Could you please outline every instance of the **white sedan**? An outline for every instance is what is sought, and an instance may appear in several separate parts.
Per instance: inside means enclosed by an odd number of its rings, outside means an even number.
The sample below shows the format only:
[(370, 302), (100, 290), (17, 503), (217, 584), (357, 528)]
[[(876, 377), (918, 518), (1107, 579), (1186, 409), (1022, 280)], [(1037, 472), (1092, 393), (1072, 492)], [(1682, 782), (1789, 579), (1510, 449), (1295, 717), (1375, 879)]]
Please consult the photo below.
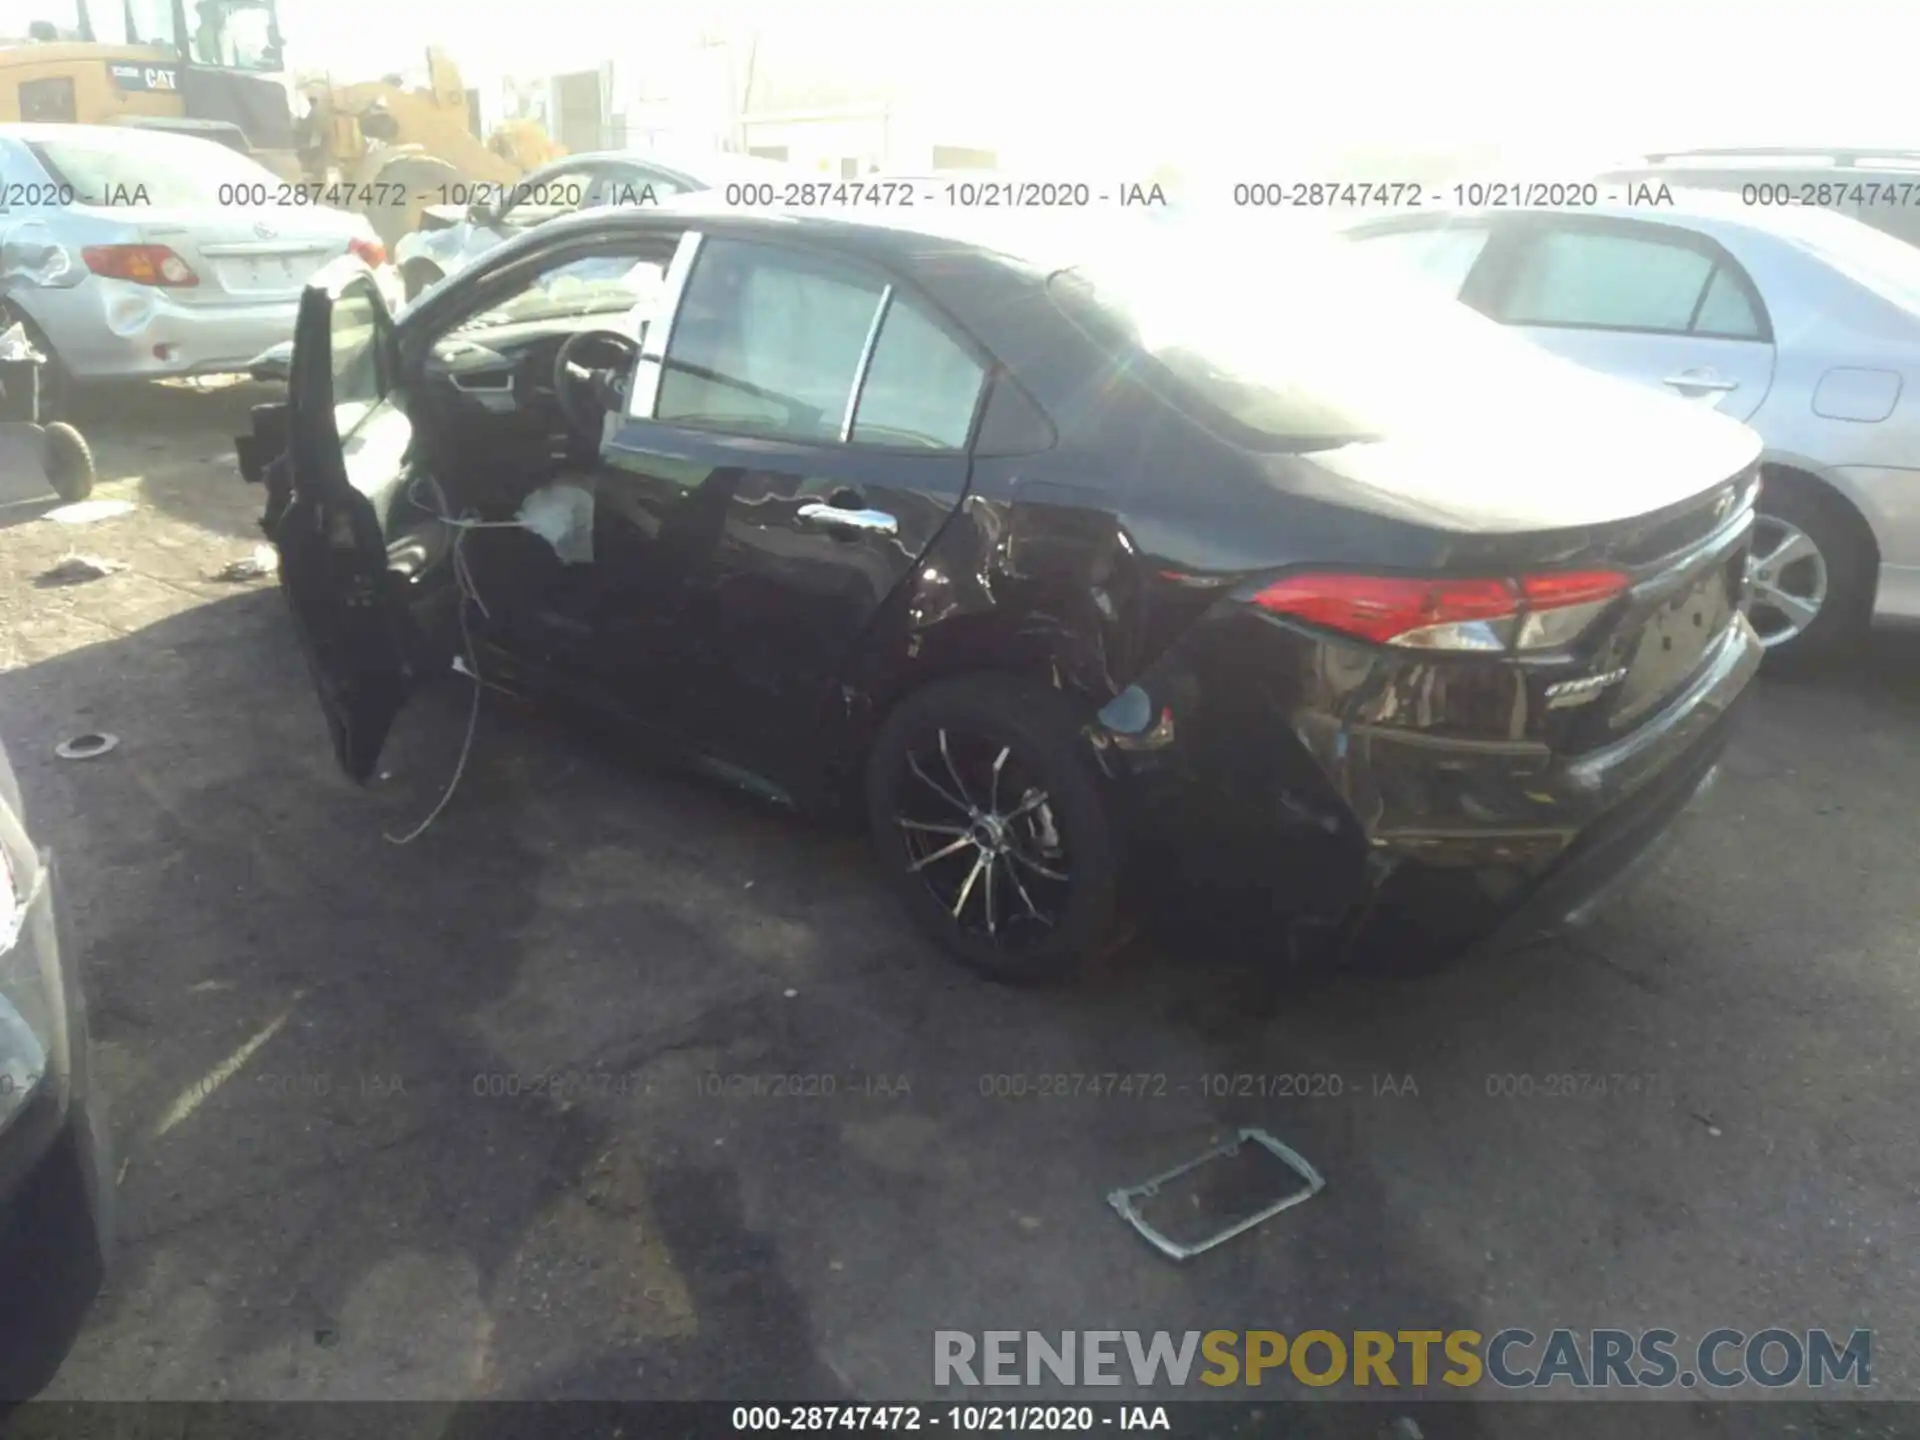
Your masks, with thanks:
[(1431, 282), (1560, 356), (1718, 409), (1758, 430), (1765, 444), (1762, 512), (1753, 565), (1753, 623), (1773, 653), (1807, 658), (1839, 649), (1871, 621), (1920, 623), (1920, 250), (1828, 210), (1744, 206), (1737, 197), (1669, 192), (1669, 203), (1578, 209), (1424, 209), (1350, 224), (1343, 233), (1366, 253)]

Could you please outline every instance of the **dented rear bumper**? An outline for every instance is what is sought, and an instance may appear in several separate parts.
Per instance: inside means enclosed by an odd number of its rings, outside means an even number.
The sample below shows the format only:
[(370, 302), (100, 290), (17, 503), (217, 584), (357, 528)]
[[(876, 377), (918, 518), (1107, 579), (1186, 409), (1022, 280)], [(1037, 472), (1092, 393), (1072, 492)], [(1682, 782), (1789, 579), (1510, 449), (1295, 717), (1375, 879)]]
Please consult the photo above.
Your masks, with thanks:
[(1263, 910), (1335, 928), (1349, 939), (1455, 949), (1483, 941), (1526, 938), (1579, 917), (1621, 883), (1709, 780), (1759, 666), (1762, 648), (1743, 616), (1726, 626), (1687, 683), (1617, 741), (1570, 755), (1538, 741), (1485, 739), (1488, 717), (1527, 703), (1527, 692), (1494, 669), (1437, 671), (1434, 665), (1228, 615), (1200, 625), (1103, 715), (1091, 738), (1118, 793), (1138, 853), (1203, 894), (1265, 895)]

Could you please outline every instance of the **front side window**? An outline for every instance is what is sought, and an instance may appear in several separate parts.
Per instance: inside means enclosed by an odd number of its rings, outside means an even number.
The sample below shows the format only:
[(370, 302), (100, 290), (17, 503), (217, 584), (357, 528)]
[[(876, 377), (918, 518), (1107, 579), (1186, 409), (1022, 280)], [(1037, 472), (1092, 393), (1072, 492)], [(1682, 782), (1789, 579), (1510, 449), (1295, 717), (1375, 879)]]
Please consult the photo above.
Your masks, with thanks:
[(334, 301), (330, 318), (330, 341), (333, 400), (336, 433), (344, 441), (352, 437), (367, 415), (381, 402), (388, 388), (383, 362), (381, 304), (367, 284), (350, 284)]
[(1560, 230), (1537, 237), (1523, 252), (1497, 318), (1519, 325), (1594, 327), (1686, 334), (1717, 264), (1714, 257), (1703, 250), (1661, 239), (1606, 231)]
[(1458, 296), (1491, 234), (1483, 225), (1394, 230), (1349, 236), (1367, 258), (1382, 260), (1444, 290), (1451, 296)]
[(654, 415), (655, 419), (811, 442), (837, 442), (886, 285), (863, 268), (814, 252), (748, 242), (713, 240), (700, 247), (666, 351)]

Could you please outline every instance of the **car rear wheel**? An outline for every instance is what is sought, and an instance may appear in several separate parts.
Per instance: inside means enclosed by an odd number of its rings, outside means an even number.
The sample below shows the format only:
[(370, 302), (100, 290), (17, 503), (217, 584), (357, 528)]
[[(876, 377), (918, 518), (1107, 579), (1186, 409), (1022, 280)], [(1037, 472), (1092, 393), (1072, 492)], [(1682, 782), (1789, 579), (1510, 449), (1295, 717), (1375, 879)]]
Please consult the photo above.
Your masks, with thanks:
[(1060, 693), (1035, 683), (999, 676), (970, 676), (936, 684), (904, 700), (884, 725), (867, 763), (866, 786), (868, 817), (875, 850), (890, 882), (923, 932), (965, 963), (994, 979), (1018, 983), (1054, 979), (1073, 972), (1112, 928), (1116, 901), (1117, 848), (1095, 774), (1083, 755), (1079, 727)]
[(1771, 659), (1790, 664), (1829, 658), (1844, 648), (1865, 628), (1871, 555), (1858, 526), (1841, 499), (1807, 483), (1769, 475), (1762, 493), (1749, 570), (1752, 588), (1749, 616)]

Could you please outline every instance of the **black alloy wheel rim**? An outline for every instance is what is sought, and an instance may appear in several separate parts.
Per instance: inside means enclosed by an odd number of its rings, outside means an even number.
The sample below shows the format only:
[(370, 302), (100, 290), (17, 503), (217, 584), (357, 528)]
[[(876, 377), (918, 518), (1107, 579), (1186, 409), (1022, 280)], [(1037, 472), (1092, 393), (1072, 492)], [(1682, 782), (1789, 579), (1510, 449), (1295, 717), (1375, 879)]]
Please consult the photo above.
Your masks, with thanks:
[(1048, 794), (1010, 745), (948, 726), (934, 731), (907, 747), (894, 791), (893, 822), (905, 849), (905, 866), (964, 935), (1013, 954), (1044, 944), (1063, 920), (1073, 891), (1071, 861)]

